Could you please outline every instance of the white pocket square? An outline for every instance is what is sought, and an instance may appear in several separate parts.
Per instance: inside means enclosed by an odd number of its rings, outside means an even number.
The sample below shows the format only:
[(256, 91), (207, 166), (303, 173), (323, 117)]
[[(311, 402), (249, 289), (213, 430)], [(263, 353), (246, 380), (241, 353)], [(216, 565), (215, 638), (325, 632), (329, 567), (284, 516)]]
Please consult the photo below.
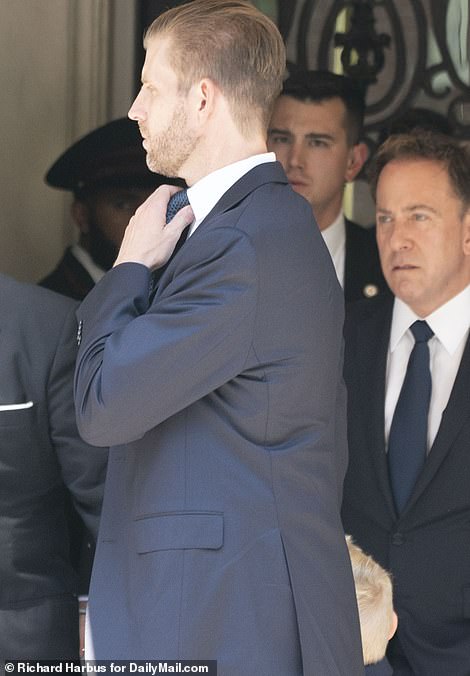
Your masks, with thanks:
[(35, 404), (31, 401), (27, 401), (29, 402), (14, 404), (6, 404), (4, 405), (0, 404), (0, 412), (3, 411), (8, 411), (26, 409), (30, 408)]

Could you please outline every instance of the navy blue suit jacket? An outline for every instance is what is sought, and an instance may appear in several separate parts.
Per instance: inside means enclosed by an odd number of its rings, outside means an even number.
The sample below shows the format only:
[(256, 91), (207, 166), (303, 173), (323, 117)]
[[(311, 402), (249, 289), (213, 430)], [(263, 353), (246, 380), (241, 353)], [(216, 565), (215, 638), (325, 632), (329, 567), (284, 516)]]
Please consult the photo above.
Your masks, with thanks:
[(218, 660), (219, 676), (363, 675), (363, 669), (353, 580), (339, 515), (341, 487), (347, 460), (345, 430), (345, 393), (342, 381), (342, 296), (329, 255), (306, 202), (291, 190), (279, 163), (258, 166), (243, 177), (229, 190), (169, 263), (149, 304), (149, 270), (140, 264), (123, 264), (113, 269), (90, 293), (77, 313), (83, 325), (75, 385), (78, 422), (82, 435), (92, 443), (112, 445), (103, 514), (92, 581), (90, 607), (91, 634), (96, 658), (177, 658)]
[(377, 663), (368, 665), (365, 668), (365, 676), (393, 676), (393, 672), (389, 662), (386, 657)]

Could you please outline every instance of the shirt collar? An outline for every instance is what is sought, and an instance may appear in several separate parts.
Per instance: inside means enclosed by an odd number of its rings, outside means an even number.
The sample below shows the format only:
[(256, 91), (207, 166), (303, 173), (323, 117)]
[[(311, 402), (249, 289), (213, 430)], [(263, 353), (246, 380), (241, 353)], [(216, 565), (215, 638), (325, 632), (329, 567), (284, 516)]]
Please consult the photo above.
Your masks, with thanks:
[(346, 238), (346, 232), (344, 215), (341, 210), (337, 217), (332, 224), (322, 231), (321, 232), (330, 254), (333, 258), (345, 244)]
[(195, 216), (195, 225), (198, 225), (210, 212), (219, 200), (227, 191), (234, 184), (244, 175), (253, 168), (259, 164), (276, 161), (275, 153), (264, 153), (255, 155), (223, 167), (209, 174), (198, 181), (188, 189), (187, 195)]
[[(465, 289), (441, 306), (428, 316), (424, 318), (440, 342), (449, 354), (453, 354), (470, 328), (470, 284)], [(422, 318), (417, 316), (410, 307), (398, 298), (395, 298), (392, 321), (390, 340), (390, 351), (394, 351), (401, 339), (413, 322)]]
[(95, 284), (98, 283), (105, 274), (104, 270), (94, 262), (89, 253), (83, 247), (78, 244), (74, 244), (71, 248), (71, 252), (74, 256), (85, 269), (91, 277)]

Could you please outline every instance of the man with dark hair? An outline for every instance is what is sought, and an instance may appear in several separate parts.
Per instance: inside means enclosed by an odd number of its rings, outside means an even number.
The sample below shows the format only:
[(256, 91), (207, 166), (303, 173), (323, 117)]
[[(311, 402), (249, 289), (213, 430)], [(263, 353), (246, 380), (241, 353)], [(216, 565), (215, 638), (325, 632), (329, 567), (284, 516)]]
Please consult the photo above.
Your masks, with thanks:
[(359, 545), (393, 574), (394, 601), (399, 620), (397, 633), (389, 644), (388, 655), (396, 676), (467, 676), (470, 672), (470, 524), (470, 399), (470, 161), (468, 153), (449, 137), (427, 132), (412, 135), (392, 135), (378, 151), (371, 169), (371, 187), (376, 200), (377, 239), (384, 275), (395, 297), (350, 305), (345, 328), (345, 378), (348, 390), (348, 425), (350, 460), (344, 488), (343, 524)]
[(71, 191), (75, 197), (72, 206), (72, 217), (79, 230), (78, 242), (67, 249), (57, 267), (41, 281), (40, 285), (81, 301), (93, 287), (112, 266), (117, 256), (126, 226), (137, 208), (160, 184), (169, 183), (183, 187), (184, 181), (173, 180), (151, 172), (147, 169), (141, 137), (136, 126), (127, 118), (120, 118), (99, 127), (78, 140), (59, 157), (47, 172), (45, 179), (49, 186)]
[(275, 105), (268, 133), (268, 147), (282, 164), (292, 187), (309, 202), (331, 255), (340, 282), (344, 289), (346, 301), (374, 297), (387, 289), (380, 267), (375, 240), (375, 230), (362, 228), (345, 217), (342, 210), (344, 184), (354, 180), (362, 168), (367, 157), (367, 148), (361, 140), (365, 103), (362, 92), (353, 80), (327, 71), (298, 71), (285, 81), (281, 95)]
[[(158, 16), (146, 34), (142, 87), (128, 114), (140, 127), (150, 169), (183, 177), (190, 186), (186, 194), (163, 185), (140, 206), (129, 224), (115, 265), (79, 307), (80, 344), (75, 383), (77, 420), (82, 435), (91, 442), (112, 446), (103, 514), (90, 593), (86, 655), (102, 659), (157, 658), (217, 660), (219, 676), (312, 676), (360, 676), (363, 672), (358, 619), (351, 568), (340, 518), (341, 487), (347, 461), (342, 353), (343, 298), (331, 261), (307, 203), (289, 187), (284, 170), (266, 150), (266, 133), (272, 105), (281, 90), (286, 50), (276, 25), (249, 2), (234, 0), (195, 0)], [(166, 223), (166, 210), (187, 197), (190, 203)], [(155, 292), (148, 296), (152, 270), (164, 267)], [(190, 234), (174, 256), (175, 245), (187, 225)]]

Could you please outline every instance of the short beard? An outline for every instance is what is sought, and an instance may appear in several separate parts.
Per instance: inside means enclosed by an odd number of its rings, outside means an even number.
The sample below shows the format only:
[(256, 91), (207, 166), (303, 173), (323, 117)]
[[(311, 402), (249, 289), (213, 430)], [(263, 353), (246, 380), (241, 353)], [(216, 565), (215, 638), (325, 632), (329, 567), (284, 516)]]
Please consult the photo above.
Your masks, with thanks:
[(87, 248), (90, 255), (94, 262), (105, 271), (111, 269), (118, 255), (119, 249), (110, 239), (106, 237), (97, 224), (91, 223), (89, 229), (87, 236)]
[(189, 131), (187, 121), (187, 116), (182, 105), (176, 109), (170, 122), (166, 130), (152, 137), (147, 137), (147, 165), (151, 171), (170, 177), (180, 177), (185, 178), (179, 173), (182, 167), (193, 153), (198, 144), (198, 140), (193, 132)]

